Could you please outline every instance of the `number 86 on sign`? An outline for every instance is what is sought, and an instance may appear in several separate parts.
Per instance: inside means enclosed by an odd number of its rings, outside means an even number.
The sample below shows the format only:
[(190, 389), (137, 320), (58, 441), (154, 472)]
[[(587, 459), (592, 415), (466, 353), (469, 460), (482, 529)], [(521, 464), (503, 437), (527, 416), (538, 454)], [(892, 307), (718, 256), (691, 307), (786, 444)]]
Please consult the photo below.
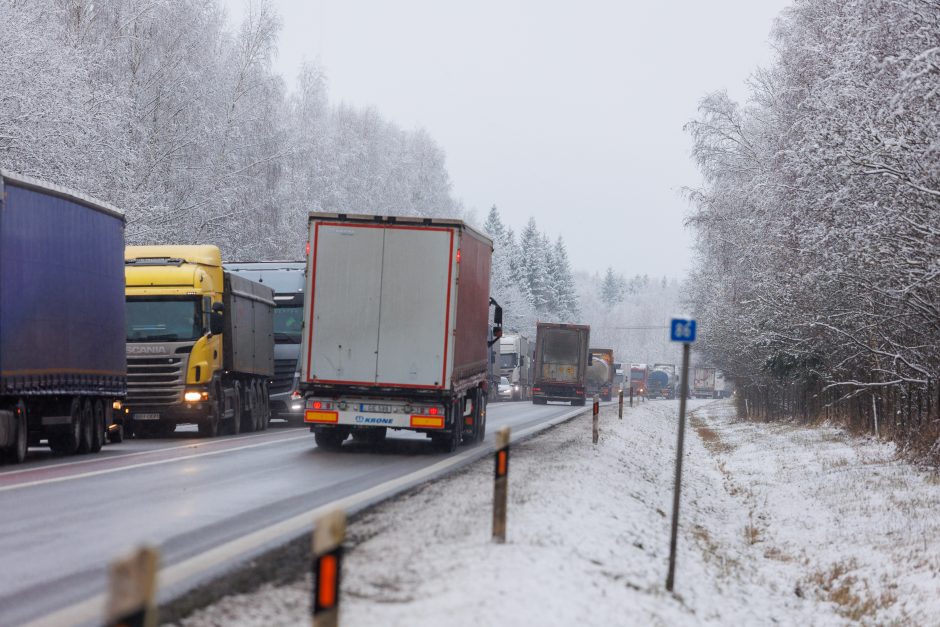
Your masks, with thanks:
[(695, 341), (696, 337), (696, 322), (694, 319), (682, 318), (672, 318), (670, 326), (670, 339), (674, 342), (690, 343)]

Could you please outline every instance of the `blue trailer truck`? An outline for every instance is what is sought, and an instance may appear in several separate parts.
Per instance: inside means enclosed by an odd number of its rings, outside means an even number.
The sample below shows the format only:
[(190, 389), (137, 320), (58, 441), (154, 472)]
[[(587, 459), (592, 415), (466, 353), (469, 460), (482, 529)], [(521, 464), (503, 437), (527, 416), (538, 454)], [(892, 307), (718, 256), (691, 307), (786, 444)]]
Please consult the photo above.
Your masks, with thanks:
[(39, 445), (44, 439), (53, 452), (62, 454), (99, 452), (115, 422), (114, 418), (126, 393), (124, 278), (124, 214), (117, 209), (79, 194), (32, 178), (0, 171), (0, 459), (13, 464), (23, 461), (28, 447)]

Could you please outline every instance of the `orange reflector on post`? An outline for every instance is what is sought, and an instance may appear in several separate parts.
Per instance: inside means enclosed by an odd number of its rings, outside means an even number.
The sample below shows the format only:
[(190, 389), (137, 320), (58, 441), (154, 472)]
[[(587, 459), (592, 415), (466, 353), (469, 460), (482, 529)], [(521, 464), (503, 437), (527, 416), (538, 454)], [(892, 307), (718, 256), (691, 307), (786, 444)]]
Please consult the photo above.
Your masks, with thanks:
[(501, 477), (506, 475), (508, 462), (508, 451), (504, 449), (497, 452), (497, 477)]
[(317, 606), (321, 609), (329, 609), (336, 605), (337, 594), (338, 572), (338, 562), (336, 554), (328, 554), (323, 556), (319, 559), (317, 583)]
[(444, 416), (412, 415), (410, 419), (410, 427), (435, 428), (444, 428)]
[(324, 411), (306, 410), (304, 416), (304, 422), (329, 423), (338, 423), (338, 412), (334, 411)]

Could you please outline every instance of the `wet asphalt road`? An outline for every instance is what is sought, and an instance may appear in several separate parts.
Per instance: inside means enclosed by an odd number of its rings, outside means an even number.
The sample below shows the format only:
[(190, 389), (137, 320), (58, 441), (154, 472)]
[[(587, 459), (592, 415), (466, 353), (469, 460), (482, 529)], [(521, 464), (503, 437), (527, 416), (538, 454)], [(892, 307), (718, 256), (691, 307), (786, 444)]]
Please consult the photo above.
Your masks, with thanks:
[[(306, 511), (440, 462), (448, 456), (434, 452), (427, 437), (409, 432), (390, 431), (387, 442), (375, 449), (348, 441), (340, 453), (318, 450), (308, 429), (281, 427), (275, 422), (267, 432), (200, 440), (192, 427), (164, 439), (132, 440), (105, 447), (99, 455), (57, 458), (42, 448), (31, 448), (26, 464), (0, 467), (0, 626), (21, 624), (105, 591), (107, 563), (143, 543), (160, 547), (164, 567)], [(537, 406), (522, 402), (489, 405), (486, 441), (491, 442), (497, 429), (508, 424), (516, 432), (573, 411), (568, 405)]]

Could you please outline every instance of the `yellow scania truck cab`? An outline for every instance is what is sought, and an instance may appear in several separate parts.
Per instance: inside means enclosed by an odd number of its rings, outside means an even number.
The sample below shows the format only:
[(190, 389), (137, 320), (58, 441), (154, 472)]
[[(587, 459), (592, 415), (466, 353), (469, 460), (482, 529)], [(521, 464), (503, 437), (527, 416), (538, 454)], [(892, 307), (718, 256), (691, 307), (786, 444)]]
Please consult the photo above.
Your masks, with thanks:
[(128, 393), (124, 416), (125, 430), (141, 437), (170, 435), (179, 424), (197, 424), (201, 436), (214, 437), (220, 430), (230, 433), (266, 429), (270, 416), (268, 405), (268, 384), (274, 373), (273, 292), (269, 287), (223, 271), (220, 250), (215, 246), (195, 245), (187, 246), (130, 246), (125, 252)]

